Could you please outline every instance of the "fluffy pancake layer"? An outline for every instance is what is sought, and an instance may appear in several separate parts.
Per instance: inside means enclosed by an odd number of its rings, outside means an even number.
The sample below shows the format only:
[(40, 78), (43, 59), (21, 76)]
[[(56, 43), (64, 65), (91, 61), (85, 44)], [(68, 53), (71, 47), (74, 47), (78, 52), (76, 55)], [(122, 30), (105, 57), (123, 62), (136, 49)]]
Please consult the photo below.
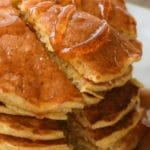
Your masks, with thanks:
[(51, 140), (62, 139), (64, 138), (64, 134), (62, 126), (63, 126), (63, 122), (47, 119), (37, 119), (32, 117), (18, 116), (2, 114), (0, 114), (0, 134), (13, 136), (17, 137), (30, 139), (35, 141), (36, 140)]
[(140, 123), (136, 126), (136, 127), (123, 138), (118, 141), (112, 145), (110, 146), (110, 150), (121, 150), (119, 149), (124, 150), (128, 150), (126, 149), (131, 150), (136, 149), (138, 144), (143, 136), (146, 130), (145, 126)]
[[(26, 111), (26, 110), (21, 109), (18, 107), (10, 106), (6, 107), (2, 102), (0, 105), (0, 113), (15, 115), (25, 116), (29, 116), (34, 117), (36, 116), (36, 117), (41, 119), (42, 117), (43, 119), (43, 115), (38, 114), (38, 116), (35, 115), (34, 113)], [(67, 117), (66, 113), (60, 112), (54, 112), (52, 113), (46, 113), (44, 114), (44, 118), (47, 118), (55, 120), (66, 120), (67, 118)]]
[(54, 59), (67, 76), (72, 82), (80, 91), (83, 95), (86, 104), (89, 105), (97, 103), (102, 99), (103, 99), (104, 91), (117, 87), (124, 85), (131, 77), (132, 68), (131, 65), (133, 62), (139, 60), (141, 56), (141, 50), (133, 46), (127, 39), (122, 36), (115, 30), (111, 27), (104, 21), (84, 12), (76, 10), (76, 8), (72, 5), (63, 6), (57, 5), (55, 1), (37, 0), (31, 1), (33, 0), (23, 0), (19, 7), (22, 12), (25, 18), (36, 31), (40, 38), (43, 43), (45, 44), (49, 51), (56, 52), (54, 53), (49, 53), (52, 59)]
[(93, 82), (84, 78), (70, 65), (66, 62), (59, 58), (54, 54), (50, 53), (50, 57), (55, 60), (62, 69), (66, 75), (72, 82), (80, 91), (83, 94), (84, 98), (85, 101), (87, 105), (89, 105), (97, 103), (103, 99), (104, 95), (105, 92), (112, 89), (112, 88), (117, 87), (123, 86), (127, 81), (131, 79), (132, 75), (132, 66), (129, 66), (129, 67), (126, 72), (122, 76), (108, 82), (96, 83)]
[(141, 110), (136, 111), (138, 112), (132, 112), (126, 116), (119, 122), (113, 126), (111, 127), (98, 129), (94, 130), (94, 138), (96, 141), (96, 145), (99, 147), (101, 147), (105, 149), (106, 148), (110, 145), (109, 144), (116, 142), (125, 136), (131, 131), (133, 130), (131, 129), (134, 129), (141, 119), (143, 114), (143, 111)]
[(101, 128), (94, 130), (87, 128), (83, 128), (83, 127), (79, 125), (80, 124), (71, 118), (71, 122), (69, 124), (70, 133), (69, 138), (71, 143), (73, 143), (76, 147), (77, 150), (83, 149), (90, 150), (96, 150), (103, 149), (105, 150), (110, 148), (111, 150), (112, 146), (113, 145), (114, 145), (121, 141), (121, 139), (125, 138), (138, 124), (141, 119), (143, 114), (143, 110), (142, 109), (138, 109), (138, 111), (133, 111), (131, 112), (121, 120), (112, 126), (104, 128)]
[(44, 117), (44, 114), (53, 114), (61, 112), (65, 114), (70, 111), (74, 108), (83, 108), (83, 103), (81, 95), (74, 87), (60, 70), (58, 66), (49, 58), (42, 45), (37, 39), (35, 34), (30, 31), (30, 30), (23, 22), (18, 16), (17, 11), (11, 7), (7, 6), (0, 6), (0, 16), (2, 16), (0, 27), (0, 47), (1, 49), (0, 54), (1, 58), (0, 65), (0, 101), (8, 108), (17, 111), (16, 107), (23, 111), (33, 114), (38, 117)]
[(90, 106), (85, 107), (82, 112), (80, 111), (75, 113), (77, 114), (76, 119), (85, 127), (89, 127), (93, 129), (101, 128), (104, 127), (111, 126), (117, 122), (121, 119), (132, 110), (133, 110), (135, 106), (139, 104), (139, 100), (138, 91), (139, 87), (133, 83), (132, 79), (131, 81), (128, 81), (124, 86), (117, 88), (115, 88), (109, 91), (107, 91), (104, 97), (105, 97), (102, 101), (97, 104)]
[(72, 148), (68, 146), (64, 140), (45, 141), (32, 141), (27, 139), (12, 137), (13, 136), (0, 135), (0, 149), (4, 150), (8, 149), (6, 150), (19, 150), (17, 149), (24, 150), (61, 150), (59, 149), (64, 150), (72, 150)]

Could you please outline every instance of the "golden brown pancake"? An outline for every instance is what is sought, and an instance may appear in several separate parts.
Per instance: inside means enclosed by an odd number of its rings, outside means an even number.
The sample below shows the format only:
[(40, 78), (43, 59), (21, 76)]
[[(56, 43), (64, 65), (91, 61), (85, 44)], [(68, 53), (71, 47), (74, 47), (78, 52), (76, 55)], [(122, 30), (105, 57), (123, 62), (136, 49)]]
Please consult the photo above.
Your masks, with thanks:
[(121, 33), (122, 33), (131, 39), (135, 39), (137, 34), (136, 29), (136, 22), (134, 18), (130, 15), (126, 7), (125, 1), (123, 0), (59, 0), (56, 2), (62, 5), (73, 4), (71, 3), (75, 4), (78, 9), (89, 13), (98, 17), (101, 19), (103, 19), (107, 20), (109, 24)]
[(0, 149), (3, 150), (61, 150), (59, 149), (64, 150), (72, 150), (72, 148), (71, 147), (67, 145), (66, 141), (62, 140), (45, 141), (32, 141), (27, 139), (14, 137), (12, 136), (0, 135)]
[(143, 111), (141, 110), (136, 111), (138, 112), (132, 112), (126, 116), (119, 122), (113, 126), (112, 127), (97, 129), (98, 130), (94, 130), (94, 138), (96, 141), (96, 145), (99, 147), (106, 147), (110, 144), (108, 143), (112, 143), (120, 139), (129, 133), (131, 130), (135, 128), (135, 127), (141, 119), (142, 117)]
[[(142, 52), (129, 43), (127, 39), (122, 36), (115, 30), (107, 24), (107, 22), (85, 12), (80, 11), (76, 10), (75, 6), (71, 5), (63, 6), (57, 5), (50, 1), (45, 1), (28, 8), (28, 11), (23, 12), (27, 14), (26, 17), (27, 19), (41, 37), (41, 42), (42, 40), (46, 44), (50, 51), (55, 51), (59, 57), (65, 60), (77, 70), (80, 75), (89, 80), (95, 83), (106, 82), (114, 79), (123, 75), (127, 70), (130, 64), (131, 64), (135, 61), (139, 60)], [(27, 3), (23, 3), (20, 7), (23, 11), (26, 4)]]
[[(138, 124), (137, 124), (135, 128), (129, 132), (126, 136), (119, 140), (114, 143), (108, 145), (108, 147), (103, 149), (104, 148), (96, 148), (93, 146), (90, 148), (93, 150), (107, 150), (105, 149), (114, 150), (136, 150), (134, 149), (136, 148), (138, 144), (141, 140), (142, 139), (144, 134), (146, 130), (145, 126), (144, 126), (140, 123)], [(147, 149), (135, 149), (137, 150), (145, 150)]]
[(136, 148), (138, 144), (141, 140), (142, 139), (144, 134), (146, 130), (146, 127), (140, 123), (132, 130), (132, 131), (123, 138), (112, 145), (110, 146), (110, 150), (135, 150), (135, 148)]
[(112, 0), (111, 2), (117, 6), (118, 6), (124, 9), (127, 9), (126, 6), (125, 0)]
[(93, 129), (95, 129), (114, 125), (114, 124), (120, 120), (127, 114), (132, 110), (139, 104), (139, 102), (138, 89), (140, 88), (131, 81), (133, 80), (129, 81), (123, 86), (118, 88), (115, 88), (107, 92), (106, 93), (103, 100), (97, 104), (90, 106), (85, 107), (83, 111), (81, 112), (82, 111), (77, 112), (76, 117), (79, 122), (85, 127), (89, 127)]
[(47, 118), (55, 120), (66, 120), (67, 118), (67, 117), (66, 113), (60, 112), (46, 113), (45, 112), (44, 117), (39, 114), (37, 115), (39, 116), (35, 116), (35, 115), (34, 113), (23, 110), (17, 107), (10, 107), (12, 106), (7, 107), (4, 105), (0, 105), (0, 113), (8, 114), (13, 115), (28, 116), (40, 118), (40, 119), (43, 118)]
[(139, 49), (141, 49), (142, 52), (142, 43), (136, 39), (131, 39), (130, 41), (133, 45)]
[(89, 94), (100, 99), (103, 97), (103, 92), (110, 90), (115, 87), (119, 87), (124, 85), (127, 81), (131, 79), (132, 75), (132, 66), (129, 66), (129, 67), (125, 73), (121, 76), (112, 80), (105, 82), (95, 83), (85, 78), (76, 71), (73, 67), (63, 60), (57, 57), (54, 53), (50, 53), (50, 57), (56, 61), (54, 62), (58, 62), (57, 63), (62, 69), (66, 75), (72, 82), (80, 91), (81, 93), (85, 94)]
[[(128, 37), (130, 39), (135, 39), (137, 35), (136, 26), (136, 22), (135, 20), (129, 12), (128, 12), (125, 1), (123, 0), (83, 0), (51, 0), (52, 2), (63, 5), (64, 6), (69, 4), (73, 4), (80, 10), (87, 12), (100, 18), (100, 19), (104, 19), (108, 21), (109, 24), (121, 33), (122, 33)], [(23, 0), (26, 5), (23, 5), (25, 6), (21, 8), (24, 9), (24, 10), (40, 2), (49, 1), (47, 0), (31, 0), (28, 2), (27, 0)]]
[[(60, 1), (64, 4), (58, 5), (58, 0), (24, 0), (20, 7), (25, 18), (30, 24), (30, 28), (36, 31), (41, 40), (46, 46), (50, 52), (50, 58), (49, 58), (42, 45), (38, 40), (35, 34), (23, 22), (18, 16), (18, 11), (7, 5), (15, 5), (22, 0), (8, 0), (5, 2), (0, 2), (0, 55), (2, 59), (0, 63), (0, 149), (15, 150), (70, 150), (72, 149), (67, 142), (60, 122), (46, 119), (37, 119), (32, 117), (47, 118), (62, 120), (67, 118), (66, 114), (76, 108), (83, 108), (83, 101), (81, 95), (67, 79), (64, 74), (60, 71), (59, 67), (65, 72), (68, 77), (81, 91), (87, 105), (83, 112), (78, 114), (85, 117), (74, 116), (68, 122), (69, 129), (64, 133), (68, 135), (68, 138), (77, 150), (115, 150), (119, 150), (134, 149), (142, 134), (141, 127), (139, 124), (142, 116), (143, 110), (139, 108), (134, 109), (139, 102), (138, 91), (139, 86), (130, 80), (132, 72), (132, 63), (140, 59), (142, 53), (140, 45), (135, 39), (136, 35), (136, 24), (134, 19), (128, 13), (124, 0), (95, 0), (91, 1), (81, 0), (68, 0)], [(76, 5), (66, 5), (71, 2)], [(77, 120), (78, 117), (87, 120)], [(97, 105), (89, 106), (89, 105), (97, 103)], [(58, 66), (53, 61), (57, 62)], [(132, 145), (130, 142), (132, 138)]]
[(150, 128), (149, 127), (145, 129), (147, 130), (145, 130), (144, 135), (140, 141), (137, 148), (135, 149), (138, 150), (149, 150), (150, 145), (149, 141), (150, 137)]
[(16, 112), (12, 110), (7, 108), (3, 103), (0, 103), (0, 113), (9, 114), (16, 115), (17, 113)]
[(124, 74), (120, 77), (115, 79), (108, 82), (98, 83), (99, 84), (93, 83), (93, 82), (82, 77), (72, 66), (67, 64), (67, 63), (62, 60), (59, 59), (56, 55), (51, 53), (50, 57), (56, 61), (65, 73), (67, 76), (72, 82), (80, 91), (84, 97), (84, 99), (87, 105), (90, 105), (95, 104), (101, 101), (104, 97), (105, 92), (108, 90), (110, 90), (115, 87), (119, 87), (124, 85), (127, 81), (131, 79), (132, 75), (132, 66), (130, 66), (125, 74)]
[[(8, 106), (8, 107), (3, 104), (1, 105), (0, 103), (0, 113), (8, 114), (12, 115), (16, 115), (27, 116), (35, 117), (35, 115), (34, 113), (30, 112), (29, 112), (18, 107), (13, 107), (15, 106), (11, 107), (13, 106)], [(57, 120), (66, 120), (67, 118), (67, 117), (66, 113), (60, 112), (54, 112), (52, 113), (45, 113), (44, 116), (44, 118), (47, 118)], [(43, 118), (43, 116), (41, 116), (40, 114), (37, 116), (36, 117), (41, 119), (42, 118)]]
[(89, 13), (93, 15), (98, 17), (98, 18), (107, 20), (109, 24), (117, 30), (122, 34), (126, 36), (135, 47), (137, 44), (141, 46), (137, 48), (140, 48), (142, 51), (142, 47), (140, 42), (136, 40), (137, 35), (136, 26), (136, 22), (134, 18), (129, 12), (126, 6), (126, 4), (124, 0), (57, 0), (57, 4), (58, 3), (62, 5), (72, 4), (73, 3), (78, 9)]
[(27, 9), (41, 2), (44, 2), (49, 1), (50, 3), (53, 2), (51, 3), (56, 3), (56, 0), (29, 0), (31, 1), (25, 0), (20, 0), (20, 3), (18, 3), (19, 6), (22, 1), (25, 5), (22, 6), (22, 9), (25, 11), (27, 11)]
[(18, 4), (20, 4), (22, 0), (7, 0), (3, 1), (0, 1), (0, 7), (4, 6), (4, 7), (8, 6), (7, 7), (9, 6), (14, 8), (17, 9), (17, 10), (19, 14), (18, 8)]
[(82, 126), (72, 118), (68, 125), (69, 125), (70, 131), (69, 139), (71, 143), (75, 145), (77, 150), (83, 149), (90, 150), (98, 150), (100, 149), (105, 150), (111, 148), (111, 146), (114, 146), (117, 142), (121, 142), (121, 140), (127, 136), (137, 125), (141, 119), (143, 114), (143, 109), (138, 109), (138, 110), (130, 112), (130, 113), (117, 123), (112, 126), (104, 128), (101, 128), (94, 130), (87, 128), (80, 127)]
[[(110, 54), (106, 49), (112, 49), (108, 45), (112, 44), (110, 42), (107, 46), (102, 44), (101, 50), (104, 46), (108, 47), (102, 52), (98, 52), (100, 48), (96, 48), (96, 50), (89, 52), (88, 48), (83, 48), (88, 51), (81, 54), (77, 49), (77, 53), (81, 56), (72, 57), (70, 51), (68, 54), (64, 52), (61, 56), (57, 53), (62, 53), (59, 48), (65, 44), (70, 44), (65, 47), (70, 47), (77, 43), (78, 44), (84, 42), (93, 31), (95, 32), (100, 25), (105, 26), (103, 21), (101, 21), (97, 18), (93, 16), (83, 12), (79, 11), (72, 12), (73, 6), (71, 5), (64, 7), (58, 5), (54, 5), (55, 3), (54, 1), (36, 0), (33, 1), (29, 0), (23, 0), (22, 4), (18, 7), (21, 9), (22, 13), (28, 21), (33, 28), (37, 31), (38, 35), (40, 34), (40, 38), (43, 43), (45, 43), (49, 51), (55, 50), (55, 54), (50, 52), (50, 57), (55, 60), (60, 67), (65, 73), (72, 82), (80, 91), (83, 94), (86, 104), (89, 105), (97, 103), (102, 99), (105, 91), (110, 90), (115, 87), (118, 87), (123, 85), (131, 78), (132, 66), (131, 67), (132, 62), (138, 60), (140, 57), (141, 50), (135, 50), (131, 44), (126, 44), (125, 48), (124, 46), (119, 47), (118, 50), (123, 48), (128, 49), (127, 46), (134, 54), (133, 58), (126, 50), (123, 53), (116, 50)], [(57, 19), (62, 10), (68, 9), (68, 16), (71, 12), (75, 14), (69, 18), (68, 19), (70, 23), (68, 23), (67, 28), (64, 28), (64, 32), (61, 38), (57, 38), (64, 41), (57, 43), (57, 39), (53, 44), (49, 38), (53, 31), (55, 31), (55, 27), (52, 25)], [(128, 61), (126, 66), (122, 67), (124, 61)], [(56, 50), (54, 45), (58, 46), (59, 52)], [(89, 28), (88, 33), (84, 31), (87, 27)], [(83, 17), (83, 19), (78, 18), (78, 15)], [(103, 53), (107, 52), (106, 56), (104, 57)], [(121, 60), (121, 62), (116, 62), (117, 59)], [(81, 28), (78, 27), (79, 22), (80, 23)], [(79, 33), (84, 35), (80, 37)], [(125, 59), (122, 57), (125, 53)], [(118, 71), (117, 72), (117, 68), (122, 70)], [(58, 13), (55, 9), (59, 10)], [(41, 20), (45, 18), (45, 21)], [(73, 53), (76, 55), (73, 49)], [(130, 55), (130, 58), (126, 58)], [(114, 67), (116, 67), (116, 72), (114, 68)], [(105, 70), (106, 68), (111, 70)], [(117, 36), (121, 36), (119, 35), (116, 33)], [(118, 44), (120, 45), (120, 40)], [(84, 45), (89, 45), (88, 43)], [(67, 55), (67, 60), (65, 59)], [(68, 60), (68, 56), (70, 57)]]
[(0, 54), (1, 58), (0, 65), (0, 101), (8, 108), (17, 111), (17, 108), (38, 117), (44, 117), (44, 114), (51, 114), (60, 113), (65, 114), (70, 111), (74, 108), (83, 108), (83, 101), (80, 93), (70, 82), (60, 70), (58, 66), (49, 58), (42, 45), (37, 39), (35, 34), (31, 32), (31, 31), (18, 16), (18, 13), (12, 7), (2, 6), (0, 8), (0, 16), (2, 16), (0, 23)]
[(8, 135), (16, 137), (25, 138), (33, 140), (51, 140), (62, 139), (64, 138), (63, 125), (64, 124), (63, 122), (47, 119), (37, 119), (32, 117), (18, 116), (12, 115), (0, 114), (0, 134)]

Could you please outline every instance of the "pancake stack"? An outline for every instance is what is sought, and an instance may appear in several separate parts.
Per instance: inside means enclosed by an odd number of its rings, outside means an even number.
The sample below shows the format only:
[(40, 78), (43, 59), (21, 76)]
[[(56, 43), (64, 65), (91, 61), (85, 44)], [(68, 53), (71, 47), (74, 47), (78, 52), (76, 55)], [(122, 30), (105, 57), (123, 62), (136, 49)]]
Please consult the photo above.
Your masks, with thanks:
[(67, 113), (76, 108), (83, 108), (84, 103), (81, 95), (78, 90), (74, 87), (59, 68), (57, 64), (49, 58), (42, 44), (38, 40), (35, 34), (30, 30), (19, 16), (18, 11), (8, 4), (6, 5), (1, 4), (0, 9), (0, 14), (1, 18), (0, 25), (0, 73), (0, 149), (3, 150), (8, 149), (12, 150), (21, 149), (19, 150), (26, 149), (58, 150), (59, 149), (68, 150), (72, 149), (67, 142), (63, 128), (65, 120), (67, 119)]
[(132, 78), (132, 64), (141, 59), (142, 52), (140, 43), (136, 39), (136, 23), (133, 17), (129, 13), (123, 0), (49, 0), (8, 0), (4, 2), (0, 0), (0, 99), (0, 149), (14, 149), (27, 150), (31, 149), (40, 150), (69, 150), (73, 149), (78, 150), (82, 149), (87, 150), (130, 150), (134, 149), (142, 136), (145, 127), (140, 123), (143, 115), (143, 109), (140, 105), (140, 100), (138, 91), (141, 86), (139, 82)]

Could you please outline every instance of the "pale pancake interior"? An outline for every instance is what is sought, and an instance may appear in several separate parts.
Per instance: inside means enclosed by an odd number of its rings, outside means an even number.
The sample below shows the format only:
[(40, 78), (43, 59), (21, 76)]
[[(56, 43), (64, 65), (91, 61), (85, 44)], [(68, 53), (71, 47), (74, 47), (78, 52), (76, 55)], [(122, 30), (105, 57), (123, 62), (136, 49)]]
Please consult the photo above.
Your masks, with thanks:
[(9, 135), (17, 137), (30, 139), (33, 140), (48, 140), (63, 139), (64, 137), (63, 128), (60, 126), (63, 126), (63, 122), (59, 121), (52, 120), (48, 119), (38, 119), (31, 117), (24, 116), (8, 115), (4, 114), (0, 114), (0, 134)]
[(72, 147), (68, 146), (66, 142), (63, 140), (44, 141), (33, 141), (26, 139), (22, 138), (18, 138), (11, 136), (1, 135), (0, 133), (0, 149), (7, 150), (5, 149), (10, 150), (19, 150), (17, 149), (24, 150), (61, 150), (59, 149), (64, 150), (72, 150)]

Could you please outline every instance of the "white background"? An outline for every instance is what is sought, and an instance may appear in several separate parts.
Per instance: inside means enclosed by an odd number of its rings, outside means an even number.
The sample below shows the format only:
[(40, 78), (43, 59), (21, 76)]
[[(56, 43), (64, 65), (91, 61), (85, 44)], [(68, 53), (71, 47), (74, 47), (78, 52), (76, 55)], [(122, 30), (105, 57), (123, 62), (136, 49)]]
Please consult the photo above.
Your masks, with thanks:
[(143, 55), (142, 60), (134, 65), (134, 77), (138, 78), (143, 84), (144, 82), (145, 87), (150, 88), (150, 9), (147, 9), (136, 5), (130, 4), (128, 4), (129, 11), (130, 11), (132, 15), (136, 18), (137, 22), (138, 34), (138, 38), (142, 41), (143, 45)]

